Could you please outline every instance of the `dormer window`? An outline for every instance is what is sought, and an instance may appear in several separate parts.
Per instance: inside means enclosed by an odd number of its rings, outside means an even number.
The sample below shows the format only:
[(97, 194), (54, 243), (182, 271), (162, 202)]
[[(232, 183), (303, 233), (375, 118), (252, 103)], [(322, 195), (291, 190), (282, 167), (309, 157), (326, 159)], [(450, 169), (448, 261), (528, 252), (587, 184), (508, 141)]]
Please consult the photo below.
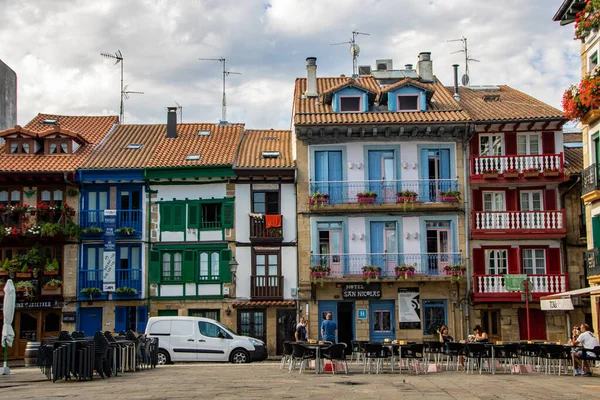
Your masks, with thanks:
[(345, 112), (362, 112), (362, 96), (340, 96), (339, 98), (340, 112), (344, 113)]
[(398, 111), (420, 111), (419, 102), (419, 94), (400, 94), (397, 98)]
[(48, 149), (47, 154), (66, 154), (70, 153), (70, 140), (66, 139), (47, 139), (47, 143)]
[(22, 140), (17, 140), (13, 139), (8, 141), (8, 145), (9, 153), (12, 154), (29, 154), (31, 146), (30, 145), (30, 141)]

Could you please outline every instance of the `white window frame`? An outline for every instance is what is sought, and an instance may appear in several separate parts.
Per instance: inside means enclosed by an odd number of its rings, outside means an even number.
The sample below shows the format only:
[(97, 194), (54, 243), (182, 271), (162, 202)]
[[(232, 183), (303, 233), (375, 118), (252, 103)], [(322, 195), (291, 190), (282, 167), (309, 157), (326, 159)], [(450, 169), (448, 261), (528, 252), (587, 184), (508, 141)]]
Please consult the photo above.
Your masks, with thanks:
[[(541, 134), (537, 133), (520, 133), (518, 134), (517, 135), (517, 154), (520, 155), (537, 155), (542, 154), (542, 141)], [(538, 152), (536, 153), (532, 153), (531, 148), (531, 143), (530, 139), (533, 137), (536, 137), (538, 142)], [(519, 137), (525, 137), (526, 151), (525, 153), (520, 153), (519, 150)]]
[[(502, 275), (508, 273), (508, 249), (485, 249), (485, 266), (487, 275)], [(503, 270), (500, 270), (499, 264), (502, 259), (506, 260), (505, 261), (505, 266)], [(490, 267), (490, 261), (494, 260), (494, 270), (492, 271)]]
[[(482, 208), (484, 212), (501, 212), (506, 211), (507, 206), (506, 199), (506, 192), (502, 191), (483, 191), (482, 194)], [(503, 205), (503, 209), (501, 210), (495, 210), (493, 209), (495, 204), (495, 196), (497, 195), (500, 194), (502, 198)], [(485, 210), (485, 196), (487, 195), (491, 195), (492, 197), (492, 210)]]
[[(519, 205), (520, 211), (544, 211), (544, 202), (543, 191), (541, 190), (527, 190), (525, 191), (520, 191), (519, 194)], [(522, 206), (523, 204), (523, 197), (524, 195), (528, 197), (527, 201), (531, 207), (533, 204), (533, 196), (535, 193), (539, 194), (540, 198), (540, 210), (525, 209), (524, 210)]]
[[(505, 154), (505, 144), (504, 135), (499, 133), (494, 133), (492, 134), (480, 134), (479, 137), (479, 156), (486, 157), (493, 157), (504, 156)], [(482, 154), (482, 138), (487, 137), (491, 144), (492, 142), (493, 144), (493, 138), (498, 136), (501, 140), (501, 154), (497, 155)], [(492, 150), (492, 147), (490, 147), (490, 150)]]
[[(363, 108), (363, 102), (362, 95), (340, 95), (339, 97), (338, 95), (338, 100), (339, 112), (342, 113), (357, 113), (362, 112)], [(342, 110), (342, 99), (346, 99), (347, 98), (359, 98), (359, 106), (358, 110), (350, 110), (346, 111)]]
[[(420, 93), (412, 93), (408, 94), (397, 94), (397, 99), (396, 108), (398, 112), (410, 112), (421, 111), (420, 105), (421, 101), (420, 99), (421, 95)], [(400, 97), (414, 97), (416, 96), (417, 98), (417, 108), (415, 109), (400, 110)]]
[[(546, 264), (546, 249), (539, 249), (533, 248), (531, 249), (522, 249), (522, 273), (530, 275), (547, 275)], [(538, 270), (536, 266), (536, 260), (543, 260), (543, 270)], [(531, 260), (531, 266), (530, 270), (526, 270), (525, 263), (526, 258)], [(537, 253), (541, 252), (541, 258)], [(531, 254), (528, 258), (526, 253)]]
[[(587, 66), (588, 68), (588, 72), (592, 72), (595, 67), (599, 65), (600, 65), (599, 55), (598, 50), (594, 50), (596, 51), (591, 52), (589, 57), (588, 58), (588, 62)], [(592, 67), (591, 62), (592, 62), (592, 58), (595, 54), (596, 58), (596, 66)]]

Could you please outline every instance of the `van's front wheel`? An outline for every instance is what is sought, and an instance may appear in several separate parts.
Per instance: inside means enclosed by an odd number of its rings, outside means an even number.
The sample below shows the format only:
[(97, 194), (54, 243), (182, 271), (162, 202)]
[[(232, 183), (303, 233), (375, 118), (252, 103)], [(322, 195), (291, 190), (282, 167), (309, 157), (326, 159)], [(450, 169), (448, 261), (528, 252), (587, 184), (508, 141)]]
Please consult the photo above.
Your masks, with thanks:
[(234, 350), (230, 356), (230, 362), (233, 363), (246, 363), (250, 362), (250, 358), (248, 353), (244, 350), (239, 349), (235, 350)]
[(158, 353), (158, 364), (161, 365), (169, 364), (170, 362), (170, 358), (169, 354), (166, 350), (162, 349), (160, 349)]

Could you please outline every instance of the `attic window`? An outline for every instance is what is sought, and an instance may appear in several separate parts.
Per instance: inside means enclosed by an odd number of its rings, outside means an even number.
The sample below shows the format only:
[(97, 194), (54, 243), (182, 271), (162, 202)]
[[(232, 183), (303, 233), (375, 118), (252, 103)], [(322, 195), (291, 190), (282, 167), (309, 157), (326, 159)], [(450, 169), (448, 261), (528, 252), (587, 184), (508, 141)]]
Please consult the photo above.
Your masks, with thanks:
[(266, 159), (280, 158), (280, 152), (278, 151), (263, 151), (262, 153), (262, 157)]
[(46, 154), (67, 154), (71, 153), (71, 145), (70, 140), (66, 139), (48, 139), (46, 142), (47, 149)]
[(143, 145), (141, 144), (129, 144), (127, 147), (127, 149), (141, 149)]
[(399, 111), (420, 111), (419, 104), (419, 94), (409, 95), (398, 95), (397, 100), (398, 98), (397, 109)]
[(340, 96), (339, 101), (339, 108), (340, 112), (360, 112), (362, 107), (361, 106), (362, 100), (361, 96)]
[(200, 154), (190, 154), (186, 156), (186, 161), (196, 161), (200, 160)]
[(41, 122), (44, 124), (49, 125), (56, 125), (57, 123), (57, 119), (45, 119)]
[(483, 100), (486, 102), (495, 102), (499, 101), (500, 97), (500, 95), (494, 94), (492, 95), (485, 95), (483, 96)]
[(209, 130), (199, 130), (198, 132), (198, 136), (209, 136), (211, 133), (211, 131)]
[(8, 143), (9, 145), (7, 149), (10, 154), (29, 154), (31, 145), (30, 141), (26, 140), (16, 140), (14, 139), (10, 140), (9, 138)]

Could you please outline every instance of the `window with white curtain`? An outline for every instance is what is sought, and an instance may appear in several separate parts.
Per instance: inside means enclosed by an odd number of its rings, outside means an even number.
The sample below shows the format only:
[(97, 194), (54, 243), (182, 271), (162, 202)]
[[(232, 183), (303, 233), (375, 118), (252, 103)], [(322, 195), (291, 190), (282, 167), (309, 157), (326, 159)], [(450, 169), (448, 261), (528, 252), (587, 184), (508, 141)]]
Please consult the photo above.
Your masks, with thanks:
[(523, 264), (523, 274), (535, 274), (546, 275), (546, 270), (545, 249), (522, 249)]
[(486, 274), (493, 275), (498, 275), (507, 274), (508, 271), (507, 266), (507, 249), (495, 249), (493, 250), (485, 250), (486, 268)]

